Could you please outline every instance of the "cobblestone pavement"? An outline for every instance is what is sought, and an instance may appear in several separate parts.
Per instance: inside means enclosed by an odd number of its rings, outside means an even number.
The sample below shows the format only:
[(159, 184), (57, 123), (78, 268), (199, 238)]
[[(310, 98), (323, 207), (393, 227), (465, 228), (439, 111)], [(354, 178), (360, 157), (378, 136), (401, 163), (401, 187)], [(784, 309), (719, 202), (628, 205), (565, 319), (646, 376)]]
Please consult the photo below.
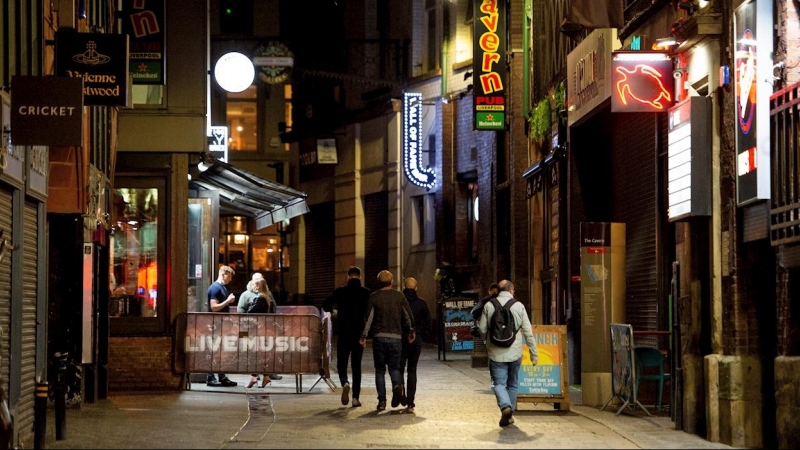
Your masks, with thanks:
[(471, 361), (468, 354), (447, 355), (447, 361), (438, 361), (436, 347), (425, 347), (418, 369), (419, 381), (415, 413), (406, 413), (399, 408), (378, 412), (371, 353), (368, 346), (362, 366), (364, 370), (360, 409), (341, 405), (338, 374), (331, 373), (335, 391), (316, 376), (302, 376), (303, 394), (296, 393), (297, 379), (287, 375), (264, 388), (245, 389), (249, 375), (231, 375), (240, 385), (233, 388), (211, 388), (194, 383), (191, 390), (181, 392), (111, 393), (109, 399), (85, 405), (79, 410), (68, 410), (66, 420), (66, 439), (56, 441), (52, 409), (48, 421), (47, 448), (209, 448), (232, 449), (257, 448), (614, 448), (660, 448), (687, 449), (732, 447), (707, 441), (695, 435), (676, 430), (668, 415), (627, 410), (616, 416), (616, 407), (608, 407), (605, 411), (580, 405), (579, 391), (573, 391), (571, 411), (558, 411), (550, 404), (518, 403), (514, 424), (505, 428), (499, 427), (499, 412), (489, 385), (488, 368), (471, 368)]

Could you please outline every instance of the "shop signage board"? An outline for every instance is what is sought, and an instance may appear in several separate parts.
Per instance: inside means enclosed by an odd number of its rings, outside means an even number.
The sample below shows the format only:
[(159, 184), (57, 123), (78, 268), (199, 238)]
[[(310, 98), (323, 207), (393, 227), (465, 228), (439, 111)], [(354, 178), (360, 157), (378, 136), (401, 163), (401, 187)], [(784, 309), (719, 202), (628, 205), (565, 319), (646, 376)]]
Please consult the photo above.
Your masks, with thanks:
[(128, 36), (130, 40), (129, 70), (134, 84), (151, 85), (158, 85), (165, 84), (165, 67), (166, 63), (165, 46), (165, 0), (122, 0), (122, 7), (120, 14), (122, 25), (122, 34)]
[(470, 328), (473, 323), (471, 311), (475, 304), (475, 300), (467, 297), (452, 297), (441, 302), (443, 310), (442, 314), (444, 335), (443, 343), (445, 352), (472, 351), (474, 346), (473, 337), (470, 333)]
[(674, 83), (672, 58), (667, 52), (616, 51), (612, 53), (611, 69), (612, 81), (611, 112), (664, 112), (674, 104)]
[(567, 346), (566, 325), (532, 325), (532, 332), (537, 344), (538, 362), (537, 366), (532, 365), (527, 343), (523, 345), (522, 364), (519, 370), (518, 383), (517, 402), (553, 403), (556, 409), (563, 410), (569, 410), (570, 399), (569, 392)]
[(423, 151), (422, 95), (419, 93), (405, 93), (403, 105), (403, 163), (405, 176), (411, 183), (417, 186), (429, 189), (435, 184), (435, 173), (432, 167), (423, 167), (422, 155)]
[(16, 75), (12, 79), (11, 137), (12, 145), (83, 146), (83, 80), (79, 78), (50, 76), (22, 76)]
[(127, 35), (92, 33), (79, 33), (72, 31), (57, 31), (55, 42), (55, 70), (57, 76), (81, 78), (83, 82), (84, 106), (128, 106), (129, 94), (128, 39)]
[(668, 195), (668, 207), (667, 214), (670, 222), (694, 216), (711, 216), (711, 99), (707, 97), (693, 96), (669, 109), (668, 115), (668, 171), (667, 175)]
[(736, 115), (736, 125), (735, 146), (737, 157), (737, 201), (739, 205), (770, 198), (770, 166), (769, 97), (773, 90), (770, 82), (773, 78), (772, 36), (773, 22), (772, 2), (761, 0), (754, 0), (743, 4), (734, 11), (733, 29), (734, 39), (734, 76)]
[(209, 152), (217, 159), (224, 162), (228, 162), (228, 126), (212, 126), (210, 130), (211, 133), (209, 137)]
[(498, 0), (474, 0), (473, 41), (473, 102), (474, 130), (505, 130), (506, 94), (506, 88), (507, 70), (505, 57), (507, 44), (506, 19), (506, 2)]

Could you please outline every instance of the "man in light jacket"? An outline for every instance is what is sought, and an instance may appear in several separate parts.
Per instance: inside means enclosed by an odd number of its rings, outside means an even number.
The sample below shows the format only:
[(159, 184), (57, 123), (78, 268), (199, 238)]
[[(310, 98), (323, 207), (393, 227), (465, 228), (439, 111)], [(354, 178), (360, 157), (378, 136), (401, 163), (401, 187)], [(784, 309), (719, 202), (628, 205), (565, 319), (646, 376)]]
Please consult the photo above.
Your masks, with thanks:
[[(493, 388), (498, 406), (501, 412), (500, 426), (504, 427), (514, 422), (512, 415), (516, 407), (516, 398), (518, 387), (518, 375), (522, 360), (523, 342), (527, 343), (529, 349), (532, 365), (538, 365), (538, 353), (529, 318), (523, 303), (515, 302), (510, 309), (514, 317), (515, 324), (518, 328), (515, 340), (510, 347), (501, 347), (494, 344), (488, 336), (489, 331), (488, 327), (495, 309), (493, 302), (486, 302), (478, 325), (482, 335), (486, 337), (486, 342), (490, 371), (493, 382)], [(498, 285), (500, 291), (496, 299), (502, 307), (513, 298), (514, 286), (510, 280), (501, 280)]]

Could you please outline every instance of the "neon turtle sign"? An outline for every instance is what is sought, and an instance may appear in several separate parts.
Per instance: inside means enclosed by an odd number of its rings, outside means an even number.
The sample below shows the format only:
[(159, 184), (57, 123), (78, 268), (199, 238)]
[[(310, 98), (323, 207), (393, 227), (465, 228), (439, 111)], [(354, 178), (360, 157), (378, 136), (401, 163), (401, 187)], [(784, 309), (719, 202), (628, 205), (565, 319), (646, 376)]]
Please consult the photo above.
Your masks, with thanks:
[(673, 96), (674, 84), (672, 61), (668, 54), (661, 52), (614, 52), (612, 56), (612, 74), (613, 88), (611, 102), (612, 112), (660, 112), (665, 111), (674, 104)]
[(422, 104), (422, 97), (420, 93), (404, 93), (403, 112), (403, 158), (404, 172), (407, 178), (411, 183), (424, 188), (429, 189), (435, 184), (435, 174), (432, 168), (422, 166), (422, 124), (421, 120)]

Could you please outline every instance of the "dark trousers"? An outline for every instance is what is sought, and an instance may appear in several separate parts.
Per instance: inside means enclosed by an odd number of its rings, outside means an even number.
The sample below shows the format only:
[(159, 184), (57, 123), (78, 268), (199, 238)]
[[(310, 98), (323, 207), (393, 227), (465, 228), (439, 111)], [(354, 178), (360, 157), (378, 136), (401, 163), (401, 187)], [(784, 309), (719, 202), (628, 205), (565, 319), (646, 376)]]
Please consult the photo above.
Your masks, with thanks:
[(339, 376), (340, 383), (343, 387), (348, 382), (347, 369), (349, 360), (351, 365), (352, 377), (352, 381), (351, 385), (353, 398), (359, 398), (360, 394), (362, 374), (361, 364), (364, 349), (359, 342), (359, 336), (348, 336), (339, 336), (337, 343), (337, 369)]
[(373, 354), (375, 373), (375, 383), (379, 401), (386, 401), (385, 375), (387, 366), (392, 384), (392, 387), (403, 384), (401, 361), (402, 345), (400, 339), (381, 337), (375, 337), (373, 340)]
[[(219, 382), (228, 377), (223, 373), (219, 373), (217, 374), (218, 378), (217, 378)], [(215, 379), (215, 375), (212, 373), (207, 373), (207, 381), (211, 381)]]
[(415, 342), (410, 344), (405, 341), (403, 342), (402, 353), (402, 368), (407, 375), (406, 378), (406, 388), (407, 406), (412, 407), (416, 406), (414, 402), (417, 383), (417, 366), (421, 354), (422, 346), (421, 340), (417, 339), (419, 343)]

